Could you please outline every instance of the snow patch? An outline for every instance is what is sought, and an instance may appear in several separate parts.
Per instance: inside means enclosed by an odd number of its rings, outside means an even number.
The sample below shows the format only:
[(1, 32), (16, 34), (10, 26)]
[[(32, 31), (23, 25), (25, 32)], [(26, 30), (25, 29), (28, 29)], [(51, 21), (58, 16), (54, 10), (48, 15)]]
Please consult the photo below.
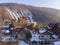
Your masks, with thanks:
[(52, 37), (54, 38), (58, 38), (60, 36), (53, 34)]
[(53, 42), (54, 45), (60, 45), (60, 41), (56, 41), (58, 42)]
[(32, 37), (30, 40), (33, 41), (40, 41), (39, 37), (40, 35), (36, 33), (32, 33), (31, 31)]
[(25, 41), (19, 41), (19, 44), (17, 45), (28, 45), (30, 44), (23, 42)]
[(7, 30), (6, 31), (5, 33), (9, 33), (11, 31)]
[(44, 29), (40, 29), (39, 32), (39, 33), (43, 33), (47, 31), (47, 30), (43, 28)]
[(4, 25), (1, 27), (5, 28), (9, 28), (9, 26), (8, 25)]
[(52, 29), (53, 28), (48, 26), (47, 25), (48, 29)]

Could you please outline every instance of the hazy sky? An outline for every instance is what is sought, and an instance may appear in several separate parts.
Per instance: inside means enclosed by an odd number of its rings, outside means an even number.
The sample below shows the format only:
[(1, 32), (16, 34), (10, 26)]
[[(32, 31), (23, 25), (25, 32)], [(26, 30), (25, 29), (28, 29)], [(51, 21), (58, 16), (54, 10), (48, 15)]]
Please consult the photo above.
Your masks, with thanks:
[(39, 7), (48, 7), (53, 8), (60, 9), (60, 0), (0, 0), (0, 3), (17, 3), (24, 4), (31, 5)]

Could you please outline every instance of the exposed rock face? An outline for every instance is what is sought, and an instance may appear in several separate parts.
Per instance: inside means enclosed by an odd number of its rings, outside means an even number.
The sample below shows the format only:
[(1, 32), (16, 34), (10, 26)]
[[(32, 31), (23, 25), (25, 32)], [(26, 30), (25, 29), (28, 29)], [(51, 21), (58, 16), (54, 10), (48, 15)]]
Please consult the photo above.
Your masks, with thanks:
[(16, 19), (16, 21), (18, 17), (19, 18), (22, 16), (28, 17), (26, 18), (30, 20), (28, 21), (34, 22), (32, 21), (36, 21), (40, 23), (47, 24), (51, 22), (57, 23), (55, 22), (60, 22), (60, 10), (53, 9), (40, 7), (35, 7), (21, 4), (11, 3), (7, 3), (3, 4), (0, 4), (0, 22), (3, 22), (3, 20), (8, 19), (12, 20), (10, 19)]

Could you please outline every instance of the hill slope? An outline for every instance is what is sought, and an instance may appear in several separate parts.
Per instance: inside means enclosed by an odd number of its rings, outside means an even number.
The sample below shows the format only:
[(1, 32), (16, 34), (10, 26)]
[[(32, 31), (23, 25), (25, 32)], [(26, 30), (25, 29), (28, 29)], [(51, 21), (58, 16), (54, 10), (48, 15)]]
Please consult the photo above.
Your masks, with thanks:
[[(27, 12), (31, 12), (29, 13), (33, 15), (32, 16), (33, 20), (38, 22), (41, 23), (48, 24), (46, 23), (55, 22), (53, 23), (58, 22), (59, 24), (60, 20), (60, 10), (48, 8), (40, 7), (35, 7), (27, 5), (20, 4), (12, 3), (6, 3), (4, 4), (0, 4), (0, 23), (2, 20), (9, 19), (13, 19), (12, 16), (13, 15), (14, 16), (19, 14), (19, 16), (18, 16), (14, 18), (18, 19), (16, 18), (20, 16), (20, 12), (22, 12), (22, 15), (26, 14), (25, 15), (27, 14)], [(13, 12), (13, 13), (12, 14), (12, 12)]]

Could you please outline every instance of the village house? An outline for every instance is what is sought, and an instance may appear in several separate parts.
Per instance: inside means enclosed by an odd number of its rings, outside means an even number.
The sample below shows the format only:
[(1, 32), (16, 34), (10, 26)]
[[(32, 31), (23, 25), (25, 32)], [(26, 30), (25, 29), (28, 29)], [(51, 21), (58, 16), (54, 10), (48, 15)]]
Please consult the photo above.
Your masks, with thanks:
[(23, 39), (21, 40), (25, 39), (25, 33), (22, 31), (21, 30), (18, 34), (17, 38), (19, 39)]
[(50, 39), (51, 37), (50, 38), (50, 33), (44, 28), (43, 28), (39, 30), (40, 38), (43, 39)]
[(49, 24), (47, 28), (48, 32), (52, 35), (53, 38), (59, 38), (60, 36), (60, 23), (52, 23), (50, 24)]

